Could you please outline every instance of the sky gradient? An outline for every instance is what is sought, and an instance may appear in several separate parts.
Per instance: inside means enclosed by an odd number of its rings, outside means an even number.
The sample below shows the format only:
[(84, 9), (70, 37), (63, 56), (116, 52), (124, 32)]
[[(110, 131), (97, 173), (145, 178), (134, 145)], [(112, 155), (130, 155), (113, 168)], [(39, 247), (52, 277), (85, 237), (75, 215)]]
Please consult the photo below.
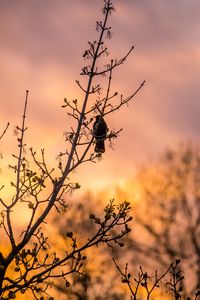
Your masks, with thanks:
[[(122, 127), (123, 131), (115, 144), (115, 150), (107, 149), (102, 161), (96, 165), (81, 167), (77, 174), (84, 189), (95, 189), (120, 184), (134, 173), (135, 166), (145, 161), (147, 157), (156, 157), (165, 147), (170, 146), (182, 140), (189, 139), (199, 142), (200, 120), (199, 116), (200, 106), (199, 96), (200, 52), (200, 0), (161, 0), (157, 1), (145, 0), (114, 0), (116, 11), (111, 17), (110, 22), (114, 34), (112, 40), (108, 41), (111, 57), (122, 57), (133, 44), (135, 49), (127, 62), (114, 75), (112, 88), (127, 96), (138, 87), (142, 81), (146, 79), (146, 84), (142, 90), (127, 107), (113, 114), (109, 119), (108, 127), (117, 129)], [(61, 107), (64, 98), (72, 99), (82, 97), (75, 83), (75, 79), (81, 79), (80, 72), (83, 62), (82, 56), (88, 40), (96, 39), (95, 22), (102, 17), (100, 11), (103, 1), (79, 0), (70, 1), (66, 0), (23, 0), (19, 1), (1, 0), (0, 5), (0, 17), (1, 21), (0, 34), (0, 99), (1, 104), (0, 117), (0, 128), (3, 129), (8, 120), (11, 124), (9, 131), (4, 139), (7, 146), (0, 145), (7, 164), (12, 149), (15, 138), (12, 133), (14, 126), (20, 123), (26, 89), (30, 90), (27, 120), (29, 131), (27, 138), (27, 145), (36, 148), (45, 148), (50, 160), (55, 159), (56, 155), (63, 146), (63, 133), (66, 129), (68, 122), (66, 113)]]

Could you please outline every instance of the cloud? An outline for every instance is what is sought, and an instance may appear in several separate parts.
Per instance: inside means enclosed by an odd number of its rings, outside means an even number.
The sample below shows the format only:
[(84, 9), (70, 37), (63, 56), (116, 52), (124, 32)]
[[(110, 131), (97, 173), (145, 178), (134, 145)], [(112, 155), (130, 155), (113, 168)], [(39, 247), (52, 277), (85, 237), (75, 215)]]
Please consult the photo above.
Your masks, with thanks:
[[(200, 2), (196, 0), (173, 0), (154, 2), (148, 0), (142, 1), (131, 0), (123, 1), (115, 0), (116, 11), (111, 18), (110, 22), (113, 26), (114, 35), (112, 41), (105, 41), (111, 48), (112, 57), (121, 57), (134, 42), (135, 50), (124, 65), (114, 75), (112, 88), (126, 95), (131, 94), (145, 78), (147, 84), (128, 107), (108, 118), (109, 127), (119, 128), (123, 126), (124, 130), (116, 144), (115, 151), (108, 151), (98, 170), (103, 184), (107, 181), (117, 180), (131, 172), (136, 161), (143, 160), (146, 155), (155, 155), (166, 146), (180, 139), (187, 138), (197, 139), (199, 135), (200, 125), (198, 114), (200, 107), (199, 97), (200, 49), (199, 37), (200, 17)], [(68, 123), (65, 112), (60, 108), (64, 97), (73, 98), (78, 97), (82, 102), (82, 95), (74, 83), (75, 79), (80, 79), (80, 70), (83, 63), (82, 54), (88, 40), (96, 38), (95, 22), (99, 17), (99, 12), (102, 5), (102, 1), (79, 0), (71, 1), (60, 0), (56, 1), (23, 0), (19, 2), (0, 1), (0, 15), (2, 25), (0, 29), (1, 42), (0, 59), (1, 69), (0, 78), (1, 118), (2, 122), (10, 121), (15, 125), (20, 119), (26, 89), (30, 89), (30, 98), (28, 114), (28, 120), (32, 134), (32, 143), (42, 147), (48, 145), (53, 148), (53, 153), (62, 143), (62, 131)]]

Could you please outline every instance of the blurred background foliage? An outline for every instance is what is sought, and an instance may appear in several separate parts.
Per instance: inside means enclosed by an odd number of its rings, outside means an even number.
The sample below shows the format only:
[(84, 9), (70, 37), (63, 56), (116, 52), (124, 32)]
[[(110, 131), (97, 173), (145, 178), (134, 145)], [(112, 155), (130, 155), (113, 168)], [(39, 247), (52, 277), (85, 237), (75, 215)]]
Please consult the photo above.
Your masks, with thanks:
[[(128, 299), (129, 291), (120, 281), (120, 277), (112, 263), (111, 257), (115, 258), (122, 267), (128, 261), (131, 274), (137, 274), (140, 266), (153, 276), (155, 270), (161, 273), (176, 259), (181, 259), (179, 269), (185, 279), (181, 281), (182, 299), (194, 295), (200, 286), (200, 146), (191, 142), (183, 142), (175, 147), (169, 148), (156, 160), (150, 162), (138, 170), (132, 181), (132, 187), (137, 186), (134, 200), (134, 191), (128, 191), (122, 188), (116, 190), (116, 199), (120, 193), (120, 200), (129, 200), (133, 205), (133, 221), (131, 225), (132, 232), (123, 240), (124, 247), (110, 248), (96, 248), (93, 253), (86, 253), (88, 259), (85, 267), (85, 277), (80, 278), (73, 274), (69, 288), (55, 283), (54, 288), (61, 294), (64, 299)], [(65, 233), (68, 228), (73, 231), (80, 240), (84, 240), (85, 236), (90, 235), (94, 232), (94, 225), (88, 217), (92, 213), (99, 213), (105, 205), (104, 191), (100, 197), (89, 192), (81, 198), (69, 203), (69, 211), (64, 219), (56, 215), (53, 222), (53, 226), (56, 230), (59, 237), (64, 244), (65, 238)], [(161, 287), (161, 295), (158, 299), (164, 299), (171, 296), (167, 293), (164, 283)], [(130, 194), (133, 195), (132, 199), (122, 198)], [(130, 179), (126, 185), (131, 189)]]

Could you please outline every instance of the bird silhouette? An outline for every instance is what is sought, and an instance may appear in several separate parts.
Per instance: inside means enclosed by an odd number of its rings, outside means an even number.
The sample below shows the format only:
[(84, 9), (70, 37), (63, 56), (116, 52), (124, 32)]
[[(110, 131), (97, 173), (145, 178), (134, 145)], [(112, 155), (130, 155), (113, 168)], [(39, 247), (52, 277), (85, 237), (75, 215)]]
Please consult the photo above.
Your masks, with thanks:
[(93, 133), (96, 140), (95, 151), (97, 153), (104, 153), (105, 151), (105, 145), (104, 140), (105, 140), (108, 129), (107, 125), (102, 116), (97, 114), (96, 119), (93, 125)]

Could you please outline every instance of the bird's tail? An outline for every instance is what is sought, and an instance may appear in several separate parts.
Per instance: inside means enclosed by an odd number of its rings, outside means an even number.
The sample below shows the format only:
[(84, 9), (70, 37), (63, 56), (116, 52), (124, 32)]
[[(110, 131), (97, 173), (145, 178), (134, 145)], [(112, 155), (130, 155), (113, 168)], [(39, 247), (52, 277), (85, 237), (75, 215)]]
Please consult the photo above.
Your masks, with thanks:
[(96, 141), (95, 152), (100, 153), (104, 153), (105, 151), (105, 146), (104, 139), (97, 139)]

